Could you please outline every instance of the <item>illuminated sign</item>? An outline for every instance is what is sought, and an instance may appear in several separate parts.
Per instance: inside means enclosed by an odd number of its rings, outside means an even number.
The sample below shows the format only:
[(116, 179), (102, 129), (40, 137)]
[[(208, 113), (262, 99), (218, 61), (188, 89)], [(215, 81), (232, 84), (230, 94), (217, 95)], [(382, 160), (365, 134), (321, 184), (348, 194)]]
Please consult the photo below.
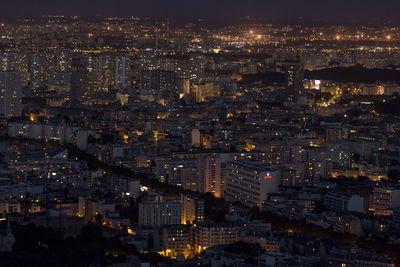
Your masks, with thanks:
[(272, 179), (272, 175), (271, 177), (270, 173), (267, 173), (267, 175), (263, 177), (266, 179)]

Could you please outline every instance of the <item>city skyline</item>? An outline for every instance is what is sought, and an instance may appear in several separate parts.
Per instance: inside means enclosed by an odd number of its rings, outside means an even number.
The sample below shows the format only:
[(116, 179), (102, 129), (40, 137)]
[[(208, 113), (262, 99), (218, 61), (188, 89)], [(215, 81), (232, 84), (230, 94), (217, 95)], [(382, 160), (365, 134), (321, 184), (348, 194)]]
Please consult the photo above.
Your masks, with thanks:
[(119, 266), (163, 267), (234, 266), (248, 267), (357, 266), (400, 267), (400, 25), (396, 23), (400, 3), (393, 1), (277, 1), (124, 1), (38, 1), (17, 0), (0, 3), (0, 263), (4, 267), (30, 266), (34, 267)]
[(396, 12), (400, 7), (400, 2), (393, 0), (379, 1), (375, 0), (357, 1), (332, 0), (324, 1), (315, 0), (301, 1), (290, 0), (278, 1), (261, 1), (253, 0), (245, 2), (237, 0), (229, 1), (225, 0), (219, 1), (208, 0), (200, 2), (178, 0), (168, 1), (155, 0), (149, 1), (138, 1), (118, 0), (110, 2), (105, 0), (95, 1), (82, 1), (74, 0), (66, 2), (62, 1), (43, 0), (34, 2), (26, 0), (19, 0), (13, 1), (7, 0), (2, 2), (1, 17), (22, 17), (44, 15), (70, 15), (93, 16), (99, 15), (106, 16), (167, 16), (179, 18), (190, 18), (194, 17), (214, 19), (228, 19), (233, 20), (246, 17), (268, 20), (275, 20), (294, 21), (299, 20), (335, 23), (400, 23)]

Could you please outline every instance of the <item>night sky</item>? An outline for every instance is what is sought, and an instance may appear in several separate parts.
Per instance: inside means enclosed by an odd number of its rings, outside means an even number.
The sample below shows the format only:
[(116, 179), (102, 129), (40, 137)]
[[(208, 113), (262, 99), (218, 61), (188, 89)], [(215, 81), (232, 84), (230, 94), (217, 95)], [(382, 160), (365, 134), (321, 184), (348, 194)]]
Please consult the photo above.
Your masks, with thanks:
[(185, 17), (196, 16), (196, 17), (213, 18), (249, 16), (255, 16), (267, 19), (294, 19), (302, 16), (305, 20), (317, 20), (333, 22), (340, 21), (354, 22), (363, 21), (387, 22), (386, 21), (400, 22), (400, 0), (394, 0), (200, 0), (196, 1), (190, 0), (147, 0), (143, 1), (131, 0), (0, 0), (0, 15), (4, 17), (25, 16), (48, 14), (85, 15), (89, 16), (98, 14), (107, 15), (137, 15)]

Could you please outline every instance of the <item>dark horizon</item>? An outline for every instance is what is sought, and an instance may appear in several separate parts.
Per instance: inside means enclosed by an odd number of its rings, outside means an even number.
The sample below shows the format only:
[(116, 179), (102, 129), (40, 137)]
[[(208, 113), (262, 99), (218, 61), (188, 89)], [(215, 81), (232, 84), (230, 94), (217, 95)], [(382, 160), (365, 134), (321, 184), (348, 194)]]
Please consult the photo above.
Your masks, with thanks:
[(4, 18), (27, 17), (46, 15), (76, 15), (89, 17), (98, 15), (105, 16), (165, 16), (179, 18), (191, 18), (196, 17), (200, 18), (226, 20), (236, 20), (248, 16), (264, 20), (278, 21), (312, 21), (328, 23), (372, 23), (376, 24), (389, 23), (400, 23), (400, 18), (396, 15), (400, 9), (400, 1), (388, 0), (383, 3), (376, 0), (367, 0), (363, 1), (355, 0), (346, 1), (342, 0), (332, 0), (322, 1), (318, 0), (300, 1), (293, 0), (273, 1), (262, 1), (251, 0), (244, 4), (241, 0), (226, 0), (214, 1), (206, 0), (199, 2), (189, 2), (181, 0), (163, 1), (159, 0), (141, 1), (133, 1), (121, 0), (109, 1), (103, 0), (95, 1), (91, 0), (85, 1), (72, 0), (68, 1), (60, 1), (42, 0), (34, 2), (27, 0), (6, 0), (1, 5), (0, 16)]

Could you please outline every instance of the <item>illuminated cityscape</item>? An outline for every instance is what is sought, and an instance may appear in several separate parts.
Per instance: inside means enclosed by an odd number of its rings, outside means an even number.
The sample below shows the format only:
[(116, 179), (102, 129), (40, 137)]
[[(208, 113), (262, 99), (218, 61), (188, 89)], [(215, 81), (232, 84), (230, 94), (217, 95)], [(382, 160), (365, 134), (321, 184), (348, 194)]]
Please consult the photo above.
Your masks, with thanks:
[[(310, 3), (306, 9), (294, 3), (286, 11), (282, 4), (271, 4), (269, 16), (260, 14), (268, 9), (266, 4), (246, 4), (233, 0), (223, 16), (215, 15), (227, 4), (206, 1), (197, 9), (172, 0), (168, 9), (163, 3), (138, 3), (138, 11), (128, 15), (133, 5), (126, 3), (126, 11), (117, 0), (114, 8), (102, 0), (88, 12), (89, 4), (72, 1), (69, 7), (62, 3), (16, 6), (19, 1), (6, 3), (0, 14), (0, 266), (150, 266), (352, 266), (391, 267), (400, 266), (400, 23), (396, 19), (400, 4), (379, 4), (366, 1), (365, 11), (349, 2), (349, 9), (357, 8), (359, 15), (347, 10), (339, 14), (336, 6), (327, 1), (327, 7)], [(344, 1), (338, 0), (337, 6), (345, 6)]]

